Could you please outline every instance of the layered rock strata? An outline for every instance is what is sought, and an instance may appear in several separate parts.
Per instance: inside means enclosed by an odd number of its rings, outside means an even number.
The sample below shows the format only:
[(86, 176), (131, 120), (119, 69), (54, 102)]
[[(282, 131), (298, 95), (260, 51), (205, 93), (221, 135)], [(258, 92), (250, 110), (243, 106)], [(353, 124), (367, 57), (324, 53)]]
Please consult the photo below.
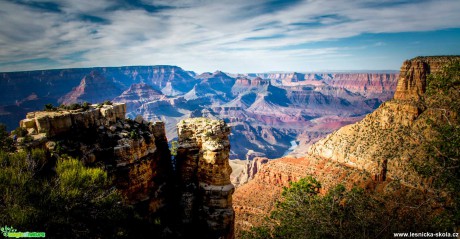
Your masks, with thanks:
[(193, 118), (180, 121), (177, 126), (179, 147), (177, 151), (176, 164), (180, 195), (181, 217), (184, 223), (190, 225), (194, 230), (202, 232), (199, 234), (205, 238), (233, 238), (234, 216), (234, 212), (232, 206), (232, 195), (234, 191), (234, 187), (230, 181), (230, 175), (232, 171), (228, 163), (230, 148), (228, 137), (230, 133), (230, 129), (224, 121), (212, 120), (201, 118)]
[(121, 120), (125, 118), (126, 110), (126, 105), (121, 103), (110, 105), (103, 105), (100, 107), (93, 105), (87, 110), (80, 109), (76, 110), (53, 111), (49, 112), (43, 111), (31, 112), (27, 114), (26, 119), (20, 120), (20, 127), (27, 129), (28, 132), (32, 134), (46, 134), (46, 136), (51, 137), (69, 132), (73, 128), (81, 128), (83, 129), (93, 127), (108, 126), (116, 123), (117, 120)]
[[(120, 191), (128, 203), (141, 207), (143, 212), (148, 214), (157, 212), (165, 206), (167, 197), (166, 190), (170, 183), (170, 176), (172, 171), (171, 158), (165, 133), (165, 127), (163, 122), (146, 122), (142, 120), (133, 121), (125, 118), (126, 108), (125, 104), (113, 104), (100, 106), (94, 105), (85, 110), (61, 110), (53, 112), (34, 112), (27, 114), (27, 119), (20, 121), (20, 126), (26, 129), (33, 140), (30, 144), (47, 149), (54, 157), (58, 157), (62, 154), (68, 154), (84, 161), (87, 166), (103, 165), (110, 175), (114, 175), (114, 184)], [(18, 141), (23, 141), (23, 138), (18, 138)]]
[(438, 57), (419, 57), (409, 60), (405, 61), (402, 66), (400, 72), (400, 77), (398, 81), (396, 91), (394, 95), (394, 100), (419, 100), (421, 96), (425, 93), (427, 76), (431, 74), (439, 72), (446, 64), (456, 59), (460, 59), (460, 56), (440, 56)]
[(427, 107), (422, 101), (426, 90), (428, 75), (439, 72), (443, 66), (453, 61), (460, 60), (459, 56), (449, 57), (420, 57), (404, 62), (401, 71), (397, 89), (394, 99), (383, 104), (379, 108), (359, 122), (341, 128), (311, 146), (302, 158), (285, 158), (273, 160), (262, 166), (254, 180), (238, 188), (234, 195), (234, 205), (236, 216), (235, 225), (237, 235), (241, 229), (247, 229), (260, 223), (261, 215), (267, 215), (274, 207), (275, 202), (279, 198), (283, 186), (288, 186), (290, 182), (309, 175), (314, 176), (321, 184), (324, 191), (337, 184), (342, 183), (349, 187), (356, 185), (366, 188), (379, 188), (386, 191), (392, 190), (384, 186), (395, 180), (405, 187), (426, 192), (432, 189), (432, 178), (419, 175), (414, 169), (413, 164), (425, 158), (424, 154), (425, 150), (422, 141), (429, 139), (432, 132), (426, 120), (435, 120), (441, 117), (439, 110)]

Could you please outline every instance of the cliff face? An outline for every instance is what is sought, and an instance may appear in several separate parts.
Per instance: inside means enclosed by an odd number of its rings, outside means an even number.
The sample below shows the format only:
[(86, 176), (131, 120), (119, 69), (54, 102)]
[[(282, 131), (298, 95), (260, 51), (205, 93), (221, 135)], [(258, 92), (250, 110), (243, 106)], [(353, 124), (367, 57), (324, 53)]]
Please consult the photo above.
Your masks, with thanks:
[(452, 61), (460, 58), (460, 57), (456, 56), (443, 56), (441, 57), (418, 57), (404, 62), (401, 68), (400, 75), (395, 94), (393, 99), (400, 100), (419, 100), (421, 96), (425, 92), (426, 86), (426, 80), (428, 75), (438, 72), (442, 69), (443, 66)]
[(68, 104), (82, 102), (102, 102), (113, 99), (121, 93), (121, 90), (116, 86), (114, 82), (107, 79), (101, 74), (97, 71), (92, 71), (87, 75), (80, 81), (80, 85), (64, 96), (57, 101), (63, 104)]
[(236, 188), (247, 183), (254, 178), (261, 168), (263, 164), (269, 163), (269, 159), (264, 157), (255, 157), (249, 160), (230, 160), (230, 165), (232, 169), (232, 173), (230, 177), (232, 183)]
[(421, 179), (422, 177), (416, 173), (411, 165), (417, 156), (424, 152), (420, 145), (420, 135), (429, 135), (430, 131), (425, 120), (437, 117), (436, 109), (424, 108), (419, 101), (425, 93), (427, 76), (440, 71), (444, 65), (460, 57), (418, 57), (403, 63), (397, 89), (395, 93), (395, 99), (384, 103), (374, 112), (368, 115), (361, 121), (353, 125), (346, 126), (319, 141), (310, 148), (309, 154), (319, 156), (345, 165), (363, 170), (371, 174), (376, 181), (399, 180), (406, 185), (417, 188), (425, 189), (431, 187), (429, 178)]
[(234, 195), (234, 204), (236, 216), (235, 224), (237, 233), (241, 230), (260, 223), (260, 215), (266, 215), (273, 209), (274, 203), (279, 197), (283, 186), (287, 186), (290, 181), (295, 181), (308, 175), (314, 176), (321, 184), (324, 191), (335, 184), (342, 183), (349, 187), (355, 184), (365, 188), (373, 188), (377, 185), (383, 189), (388, 182), (397, 181), (407, 187), (426, 191), (431, 189), (432, 178), (419, 175), (414, 169), (413, 163), (424, 158), (425, 149), (420, 140), (424, 138), (429, 138), (432, 132), (427, 124), (427, 119), (434, 119), (441, 118), (440, 112), (422, 105), (422, 97), (425, 92), (427, 76), (438, 71), (449, 62), (460, 59), (460, 57), (420, 57), (404, 62), (402, 67), (397, 89), (394, 99), (384, 103), (376, 110), (357, 123), (343, 127), (315, 143), (306, 150), (306, 154), (300, 158), (285, 158), (273, 160), (264, 165), (253, 180), (237, 189)]
[(120, 95), (113, 99), (114, 102), (126, 103), (128, 112), (139, 112), (138, 108), (144, 103), (154, 101), (165, 98), (167, 97), (159, 91), (154, 89), (151, 86), (144, 83), (134, 84), (130, 86), (130, 88), (125, 91)]
[(234, 187), (230, 181), (231, 169), (228, 162), (230, 147), (228, 136), (231, 130), (223, 121), (211, 120), (203, 118), (194, 118), (181, 121), (178, 125), (179, 146), (177, 151), (176, 162), (176, 167), (178, 178), (182, 221), (192, 227), (194, 231), (200, 231), (200, 235), (206, 238), (233, 238), (234, 212), (232, 206), (232, 195), (234, 191)]
[[(87, 110), (81, 110), (49, 112), (34, 112), (27, 114), (27, 118), (20, 122), (21, 127), (26, 129), (33, 140), (30, 144), (48, 149), (56, 157), (64, 153), (80, 158), (89, 166), (102, 164), (114, 178), (114, 183), (128, 203), (143, 207), (143, 213), (155, 213), (164, 207), (166, 196), (165, 192), (172, 169), (164, 125), (162, 122), (150, 123), (141, 121), (137, 122), (125, 119), (126, 108), (125, 104), (115, 104), (113, 105), (105, 105), (99, 108), (95, 104)], [(24, 141), (21, 137), (17, 141)]]
[(293, 72), (295, 73), (292, 73), (257, 74), (259, 77), (271, 79), (272, 85), (289, 86), (325, 86), (325, 85), (348, 89), (352, 92), (359, 93), (364, 96), (369, 97), (376, 97), (382, 100), (386, 100), (391, 98), (398, 78), (398, 73), (308, 73), (306, 74)]

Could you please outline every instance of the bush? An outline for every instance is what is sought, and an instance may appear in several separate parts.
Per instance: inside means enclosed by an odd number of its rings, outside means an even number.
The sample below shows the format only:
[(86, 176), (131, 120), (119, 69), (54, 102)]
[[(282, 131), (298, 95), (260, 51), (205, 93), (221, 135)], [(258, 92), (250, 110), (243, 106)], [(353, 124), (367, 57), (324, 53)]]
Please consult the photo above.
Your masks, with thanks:
[(12, 131), (13, 135), (16, 135), (18, 137), (25, 137), (28, 133), (28, 132), (25, 128), (20, 127), (16, 128), (16, 129)]
[(51, 104), (46, 104), (44, 107), (44, 111), (55, 111), (58, 109), (55, 107)]
[(8, 152), (13, 150), (14, 149), (13, 140), (9, 137), (10, 135), (6, 129), (6, 125), (0, 123), (0, 151), (4, 151)]
[(88, 110), (90, 108), (91, 104), (92, 103), (86, 102), (85, 101), (82, 105), (83, 110)]
[(366, 193), (363, 189), (357, 188), (346, 190), (344, 186), (340, 184), (332, 188), (323, 196), (319, 194), (320, 183), (310, 176), (292, 184), (283, 190), (282, 196), (271, 216), (266, 218), (262, 226), (253, 228), (249, 231), (243, 233), (243, 238), (366, 238), (388, 238), (393, 237), (393, 232), (416, 231), (443, 231), (447, 229), (433, 222), (429, 212), (435, 212), (418, 193), (406, 193), (402, 195), (395, 194), (383, 195), (375, 193)]

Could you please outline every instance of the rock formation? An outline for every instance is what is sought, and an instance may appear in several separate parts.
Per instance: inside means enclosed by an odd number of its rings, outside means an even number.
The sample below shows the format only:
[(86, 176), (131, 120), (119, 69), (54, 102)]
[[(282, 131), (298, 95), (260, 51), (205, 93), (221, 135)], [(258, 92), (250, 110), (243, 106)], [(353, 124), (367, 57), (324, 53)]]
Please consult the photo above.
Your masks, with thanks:
[(418, 57), (404, 62), (401, 68), (400, 75), (395, 94), (393, 99), (400, 100), (419, 100), (424, 93), (426, 88), (426, 80), (428, 75), (440, 71), (445, 64), (455, 59), (458, 59), (459, 57), (446, 56), (436, 57), (437, 58), (429, 57)]
[(20, 126), (33, 134), (37, 133), (44, 134), (49, 137), (53, 137), (64, 133), (68, 133), (71, 129), (76, 127), (85, 128), (104, 126), (109, 126), (113, 124), (118, 120), (125, 118), (126, 110), (126, 104), (114, 104), (112, 105), (103, 105), (100, 107), (93, 105), (87, 110), (80, 109), (78, 110), (61, 110), (48, 112), (44, 111), (32, 112), (27, 114), (26, 119), (20, 121)]
[(234, 212), (232, 206), (232, 195), (234, 191), (234, 187), (230, 181), (231, 169), (228, 162), (229, 157), (230, 145), (228, 138), (230, 133), (230, 129), (223, 121), (211, 120), (204, 118), (193, 118), (181, 121), (178, 125), (178, 141), (179, 145), (176, 158), (176, 168), (178, 177), (180, 196), (181, 214), (183, 222), (190, 225), (196, 231), (200, 231), (200, 235), (206, 238), (233, 238), (234, 216)]
[(267, 215), (273, 208), (275, 202), (279, 197), (283, 186), (288, 186), (289, 182), (310, 175), (320, 181), (323, 190), (327, 190), (335, 184), (342, 183), (347, 187), (358, 185), (364, 188), (384, 187), (389, 182), (396, 180), (406, 187), (423, 191), (430, 190), (432, 178), (419, 175), (412, 165), (416, 160), (423, 159), (424, 149), (420, 142), (420, 136), (427, 137), (432, 133), (427, 125), (427, 119), (432, 119), (440, 116), (435, 109), (427, 108), (420, 101), (425, 91), (427, 76), (438, 71), (449, 62), (460, 59), (460, 57), (420, 57), (404, 62), (402, 67), (395, 99), (384, 103), (376, 110), (357, 123), (343, 127), (312, 145), (302, 157), (296, 158), (289, 157), (273, 160), (263, 166), (256, 175), (255, 179), (237, 189), (234, 195), (234, 205), (236, 217), (235, 228), (237, 235), (241, 229), (247, 229), (260, 223), (261, 215)]
[[(106, 100), (127, 103), (127, 116), (133, 118), (140, 114), (147, 120), (161, 120), (165, 122), (169, 141), (176, 138), (176, 123), (185, 118), (194, 117), (206, 117), (223, 119), (235, 129), (230, 137), (232, 145), (231, 159), (244, 159), (249, 149), (262, 153), (271, 158), (281, 157), (291, 146), (292, 140), (314, 142), (318, 135), (328, 134), (342, 125), (358, 121), (366, 114), (371, 112), (392, 95), (396, 86), (396, 73), (286, 73), (238, 75), (239, 78), (219, 71), (197, 75), (175, 66), (151, 66), (100, 67), (90, 68), (4, 73), (0, 74), (0, 121), (7, 124), (9, 130), (16, 128), (19, 120), (25, 117), (27, 112), (43, 109), (43, 105), (50, 103), (55, 105), (61, 102), (70, 103), (85, 101), (94, 102)], [(324, 121), (332, 116), (338, 116), (336, 125)], [(159, 95), (160, 90), (164, 95)]]
[(230, 177), (232, 183), (235, 187), (236, 188), (247, 183), (254, 178), (261, 168), (263, 164), (269, 163), (269, 159), (264, 157), (256, 157), (250, 160), (230, 160), (230, 165), (232, 168), (232, 173)]
[[(145, 122), (137, 122), (125, 119), (126, 109), (126, 104), (114, 104), (112, 105), (92, 105), (86, 110), (82, 109), (74, 110), (58, 110), (54, 112), (33, 112), (27, 114), (27, 118), (20, 122), (21, 127), (27, 130), (33, 141), (28, 144), (46, 148), (56, 157), (64, 153), (80, 158), (89, 166), (102, 164), (107, 169), (109, 174), (114, 176), (114, 183), (128, 203), (144, 208), (143, 213), (156, 213), (164, 207), (167, 196), (166, 192), (172, 170), (168, 145), (165, 133), (164, 123), (160, 122), (151, 123)], [(18, 142), (24, 141), (23, 138), (18, 138)]]
[[(122, 103), (115, 103), (111, 105), (93, 105), (75, 110), (55, 109), (51, 111), (30, 112), (20, 124), (28, 133), (29, 140), (21, 136), (16, 140), (33, 147), (41, 147), (47, 149), (52, 157), (58, 158), (64, 153), (80, 159), (88, 166), (102, 165), (113, 178), (113, 182), (128, 203), (133, 204), (143, 215), (157, 215), (167, 218), (165, 223), (172, 223), (173, 235), (182, 238), (194, 238), (198, 236), (202, 238), (234, 238), (234, 212), (232, 206), (232, 196), (234, 188), (230, 181), (231, 169), (229, 165), (229, 157), (230, 145), (228, 137), (231, 129), (222, 121), (200, 118), (184, 120), (178, 124), (179, 145), (175, 166), (172, 161), (165, 132), (165, 124), (161, 122), (148, 122), (138, 115), (135, 120), (125, 119), (126, 105)], [(179, 214), (174, 214), (179, 207)], [(174, 188), (180, 190), (175, 192)]]

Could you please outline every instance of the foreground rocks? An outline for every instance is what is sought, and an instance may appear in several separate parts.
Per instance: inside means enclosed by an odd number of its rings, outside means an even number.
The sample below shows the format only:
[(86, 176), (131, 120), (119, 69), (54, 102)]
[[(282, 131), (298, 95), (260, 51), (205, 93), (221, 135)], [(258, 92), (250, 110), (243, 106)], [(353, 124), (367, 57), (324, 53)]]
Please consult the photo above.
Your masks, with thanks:
[(62, 155), (66, 154), (82, 160), (86, 166), (102, 166), (113, 178), (113, 184), (121, 193), (127, 203), (135, 206), (138, 211), (147, 218), (160, 217), (165, 225), (165, 237), (178, 238), (234, 238), (234, 212), (232, 206), (232, 196), (234, 188), (230, 181), (231, 170), (229, 163), (230, 144), (228, 138), (231, 129), (222, 121), (200, 118), (184, 120), (178, 124), (179, 143), (175, 164), (172, 160), (165, 132), (164, 122), (147, 122), (139, 115), (135, 120), (125, 119), (126, 104), (114, 104), (112, 105), (92, 105), (85, 109), (69, 110), (59, 109), (49, 112), (31, 112), (20, 124), (28, 134), (17, 139), (21, 146), (45, 148), (51, 156), (48, 164), (53, 164)]
[(181, 121), (178, 125), (179, 146), (177, 152), (176, 161), (180, 195), (181, 217), (184, 223), (194, 227), (193, 230), (200, 231), (199, 235), (208, 238), (233, 238), (234, 216), (234, 212), (232, 206), (232, 195), (234, 191), (234, 187), (230, 181), (231, 169), (229, 165), (229, 158), (230, 146), (228, 138), (231, 129), (223, 121), (211, 120), (204, 118), (195, 118)]
[[(120, 191), (128, 203), (142, 207), (145, 213), (154, 214), (164, 207), (167, 196), (166, 191), (172, 169), (170, 154), (166, 137), (164, 123), (160, 122), (136, 122), (125, 118), (126, 110), (126, 104), (115, 104), (111, 105), (91, 105), (89, 109), (65, 110), (60, 109), (52, 112), (32, 112), (27, 114), (27, 119), (20, 121), (20, 126), (28, 131), (28, 137), (32, 138), (31, 142), (25, 143), (30, 146), (46, 148), (55, 158), (63, 154), (68, 154), (84, 161), (87, 166), (103, 165), (110, 175), (114, 175), (114, 184)], [(24, 141), (20, 137), (17, 141)]]

